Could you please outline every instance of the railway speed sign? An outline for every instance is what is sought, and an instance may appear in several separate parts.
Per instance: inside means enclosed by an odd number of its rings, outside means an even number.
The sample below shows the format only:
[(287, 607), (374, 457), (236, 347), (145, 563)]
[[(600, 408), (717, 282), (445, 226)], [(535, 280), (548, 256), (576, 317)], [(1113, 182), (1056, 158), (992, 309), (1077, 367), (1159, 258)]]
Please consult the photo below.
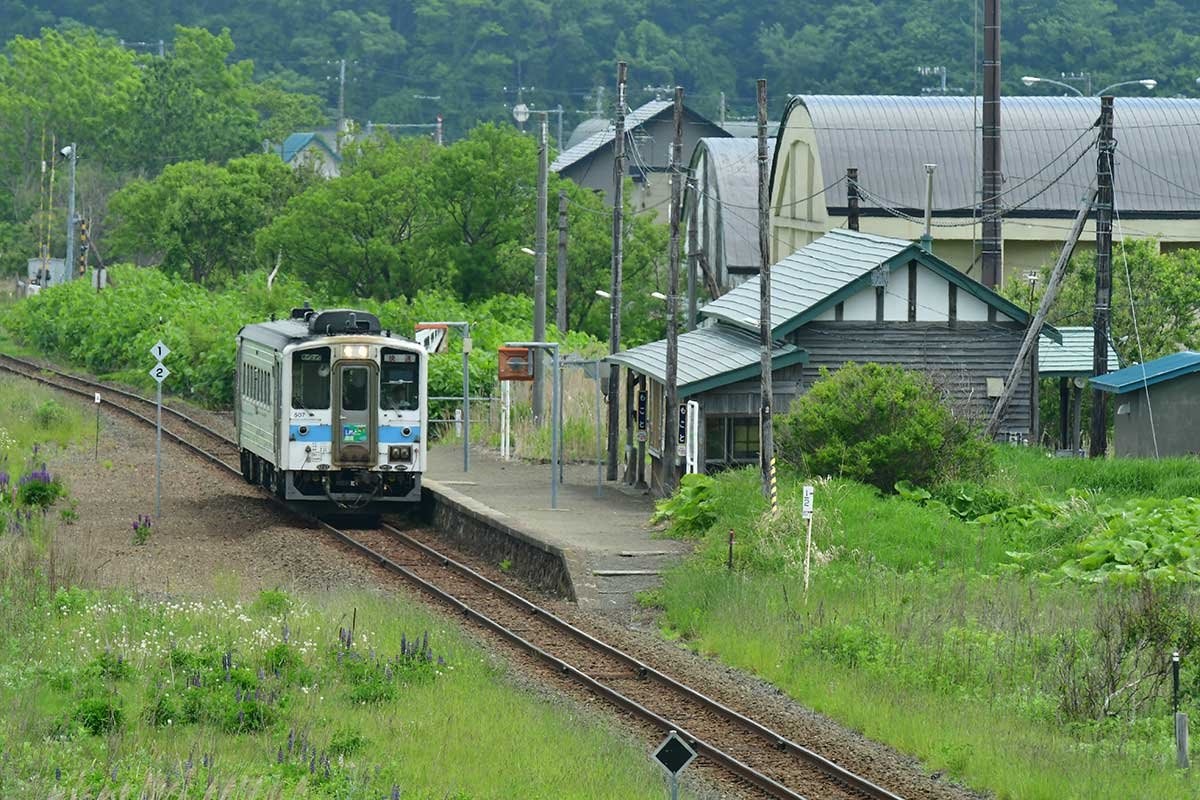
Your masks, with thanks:
[(151, 347), (150, 352), (160, 363), (162, 361), (172, 352), (160, 339), (155, 345)]
[(171, 374), (168, 368), (163, 363), (158, 363), (150, 370), (149, 374), (160, 384)]

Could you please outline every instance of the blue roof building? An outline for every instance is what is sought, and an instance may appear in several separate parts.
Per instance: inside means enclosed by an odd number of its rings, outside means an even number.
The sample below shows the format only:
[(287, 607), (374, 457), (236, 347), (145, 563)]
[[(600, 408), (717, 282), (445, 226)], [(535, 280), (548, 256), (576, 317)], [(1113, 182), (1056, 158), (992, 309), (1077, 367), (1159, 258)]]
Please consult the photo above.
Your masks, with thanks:
[(340, 173), (341, 157), (319, 132), (297, 132), (289, 135), (276, 151), (283, 161), (294, 168), (305, 167), (315, 169), (323, 178), (337, 177)]
[(1200, 352), (1182, 351), (1090, 379), (1095, 388), (1116, 395), (1116, 410), (1114, 426), (1114, 448), (1118, 456), (1141, 457), (1161, 457), (1200, 454)]

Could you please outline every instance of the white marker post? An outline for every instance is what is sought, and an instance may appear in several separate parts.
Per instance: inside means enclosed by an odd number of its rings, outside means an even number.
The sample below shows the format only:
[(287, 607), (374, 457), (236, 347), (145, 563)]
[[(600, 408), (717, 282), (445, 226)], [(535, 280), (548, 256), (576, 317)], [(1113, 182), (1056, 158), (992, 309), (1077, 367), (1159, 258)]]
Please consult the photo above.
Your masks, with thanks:
[(157, 361), (156, 365), (150, 370), (150, 374), (155, 380), (157, 384), (156, 395), (156, 494), (155, 519), (161, 518), (161, 467), (162, 415), (162, 383), (170, 374), (169, 369), (162, 363), (166, 356), (172, 351), (160, 340), (152, 347), (150, 351)]
[(94, 403), (96, 407), (96, 424), (94, 460), (98, 460), (98, 446), (100, 431), (100, 406), (102, 401), (101, 394), (97, 392), (94, 395)]
[(812, 542), (812, 532), (814, 508), (814, 487), (806, 484), (803, 488), (802, 517), (806, 520), (807, 526), (805, 556), (803, 575), (804, 589), (804, 599), (806, 604), (809, 586)]

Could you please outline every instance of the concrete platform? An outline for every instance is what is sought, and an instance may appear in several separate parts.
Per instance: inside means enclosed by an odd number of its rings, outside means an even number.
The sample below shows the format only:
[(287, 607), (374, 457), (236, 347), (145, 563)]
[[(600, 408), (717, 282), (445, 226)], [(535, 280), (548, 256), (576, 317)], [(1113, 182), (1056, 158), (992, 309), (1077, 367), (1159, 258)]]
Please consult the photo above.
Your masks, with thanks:
[[(430, 468), (422, 482), (427, 492), (436, 495), (439, 507), (434, 517), (442, 528), (455, 528), (460, 538), (469, 538), (474, 548), (494, 557), (514, 551), (513, 562), (519, 557), (543, 562), (531, 573), (527, 567), (522, 574), (542, 586), (573, 598), (582, 606), (597, 610), (622, 611), (631, 608), (635, 593), (658, 585), (660, 571), (678, 562), (691, 551), (690, 543), (654, 537), (648, 523), (654, 504), (649, 494), (615, 483), (604, 483), (598, 495), (595, 464), (567, 464), (564, 483), (559, 487), (557, 511), (550, 508), (550, 465), (516, 461), (504, 462), (491, 453), (472, 450), (470, 472), (463, 473), (462, 448), (439, 446), (429, 450)], [(549, 558), (560, 558), (566, 573), (563, 580), (547, 574)]]

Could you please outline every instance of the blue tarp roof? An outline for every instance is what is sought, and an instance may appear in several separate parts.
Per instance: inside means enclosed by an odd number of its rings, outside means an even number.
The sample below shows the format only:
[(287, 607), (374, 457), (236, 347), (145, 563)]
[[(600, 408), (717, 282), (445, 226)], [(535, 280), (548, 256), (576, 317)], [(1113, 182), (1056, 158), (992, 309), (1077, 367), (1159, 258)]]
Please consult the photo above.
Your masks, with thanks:
[(1183, 351), (1151, 360), (1142, 364), (1133, 365), (1106, 375), (1092, 378), (1091, 382), (1095, 388), (1117, 394), (1122, 394), (1200, 371), (1200, 352), (1190, 351)]

